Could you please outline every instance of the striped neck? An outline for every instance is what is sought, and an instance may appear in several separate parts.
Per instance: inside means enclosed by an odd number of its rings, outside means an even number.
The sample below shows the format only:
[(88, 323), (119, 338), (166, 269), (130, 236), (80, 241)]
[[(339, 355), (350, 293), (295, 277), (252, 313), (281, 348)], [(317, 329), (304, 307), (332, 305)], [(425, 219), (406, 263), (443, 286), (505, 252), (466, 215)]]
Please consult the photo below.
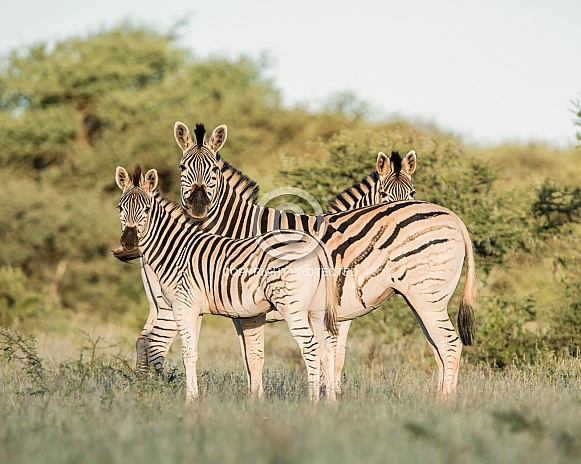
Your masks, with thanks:
[(151, 267), (156, 260), (160, 247), (171, 241), (175, 234), (175, 231), (179, 231), (181, 235), (186, 234), (190, 236), (201, 233), (197, 222), (184, 212), (184, 208), (179, 204), (167, 198), (158, 189), (153, 192), (153, 198), (147, 230), (140, 241), (139, 246), (145, 260)]
[(335, 196), (335, 198), (329, 202), (327, 209), (328, 213), (333, 213), (340, 212), (362, 207), (369, 206), (375, 203), (374, 199), (376, 195), (380, 180), (379, 172), (374, 171), (359, 182), (354, 184), (342, 192)]

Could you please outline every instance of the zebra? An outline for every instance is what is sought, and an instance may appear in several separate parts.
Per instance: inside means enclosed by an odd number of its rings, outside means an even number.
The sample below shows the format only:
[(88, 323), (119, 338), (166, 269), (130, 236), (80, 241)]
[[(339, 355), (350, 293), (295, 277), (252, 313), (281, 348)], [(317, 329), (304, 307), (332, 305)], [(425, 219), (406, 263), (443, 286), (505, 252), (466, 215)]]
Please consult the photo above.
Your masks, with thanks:
[[(186, 125), (177, 122), (174, 129), (176, 140), (183, 152), (181, 163), (181, 197), (185, 210), (198, 221), (199, 227), (220, 234), (254, 234), (270, 230), (300, 229), (320, 239), (329, 250), (335, 268), (349, 271), (338, 275), (338, 321), (346, 321), (369, 313), (394, 293), (400, 294), (409, 305), (433, 351), (438, 370), (437, 395), (454, 394), (457, 385), (459, 361), (463, 345), (471, 345), (474, 337), (474, 306), (476, 298), (476, 280), (473, 250), (466, 226), (452, 211), (437, 205), (413, 200), (379, 204), (327, 215), (313, 216), (294, 214), (258, 205), (235, 194), (243, 180), (230, 182), (221, 167), (217, 153), (226, 140), (227, 126), (217, 126), (207, 144), (203, 124), (196, 125), (194, 142)], [(250, 319), (240, 319), (235, 322), (246, 357), (245, 361), (252, 393), (260, 394), (263, 359), (263, 326)], [(458, 283), (466, 259), (466, 277), (458, 314), (459, 338), (448, 316), (447, 305)]]
[(330, 392), (329, 399), (333, 400), (333, 348), (326, 340), (328, 334), (337, 334), (336, 315), (337, 296), (332, 275), (330, 259), (323, 245), (305, 232), (286, 230), (238, 240), (201, 231), (184, 212), (182, 206), (165, 198), (157, 188), (158, 176), (156, 169), (149, 170), (144, 176), (138, 164), (132, 176), (122, 167), (117, 167), (115, 175), (116, 182), (122, 192), (118, 207), (122, 229), (121, 248), (113, 252), (117, 258), (126, 261), (139, 254), (157, 277), (165, 298), (170, 302), (182, 341), (182, 354), (186, 371), (187, 399), (192, 400), (198, 396), (196, 369), (198, 356), (197, 349), (199, 315), (205, 313), (217, 314), (233, 318), (260, 316), (273, 309), (282, 314), (301, 350), (308, 374), (309, 396), (314, 401), (318, 401), (322, 364), (325, 378), (329, 374), (325, 391)]
[[(377, 204), (405, 200), (412, 200), (415, 196), (415, 189), (411, 177), (417, 167), (417, 158), (415, 150), (410, 150), (403, 159), (397, 151), (392, 151), (389, 159), (384, 152), (379, 152), (376, 161), (376, 170), (334, 197), (327, 206), (327, 212), (334, 213)], [(341, 393), (341, 382), (346, 353), (346, 346), (348, 334), (352, 320), (346, 320), (339, 323), (339, 329), (336, 343), (334, 363), (335, 375), (335, 393)], [(274, 322), (276, 317), (267, 318), (267, 322)]]

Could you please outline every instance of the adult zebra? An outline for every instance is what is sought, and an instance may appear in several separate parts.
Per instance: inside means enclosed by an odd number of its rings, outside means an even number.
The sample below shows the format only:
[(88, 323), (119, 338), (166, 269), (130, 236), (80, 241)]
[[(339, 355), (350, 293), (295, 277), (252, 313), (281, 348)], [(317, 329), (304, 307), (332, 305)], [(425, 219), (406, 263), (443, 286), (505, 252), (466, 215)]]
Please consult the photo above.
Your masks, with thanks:
[(308, 372), (309, 396), (318, 401), (321, 363), (327, 380), (326, 388), (333, 400), (333, 349), (326, 339), (325, 329), (332, 334), (336, 334), (336, 314), (337, 296), (333, 278), (329, 272), (331, 264), (324, 246), (310, 235), (298, 231), (284, 230), (239, 240), (202, 232), (183, 211), (181, 206), (167, 199), (156, 189), (158, 181), (157, 170), (151, 169), (144, 177), (138, 164), (132, 179), (124, 168), (118, 167), (114, 178), (123, 192), (119, 201), (120, 219), (122, 227), (121, 249), (116, 250), (115, 256), (122, 260), (132, 257), (137, 250), (157, 277), (164, 295), (170, 303), (182, 341), (188, 400), (198, 397), (196, 369), (198, 356), (197, 352), (198, 322), (200, 314), (209, 313), (235, 318), (263, 315), (274, 308), (284, 317), (302, 353)]
[[(190, 215), (198, 220), (201, 228), (221, 226), (220, 234), (255, 234), (264, 231), (280, 229), (300, 229), (320, 238), (329, 251), (336, 269), (349, 269), (350, 275), (338, 278), (339, 305), (338, 320), (351, 320), (373, 310), (394, 293), (400, 293), (411, 308), (433, 350), (438, 369), (437, 394), (449, 394), (455, 392), (462, 344), (471, 345), (474, 332), (473, 306), (475, 301), (476, 283), (472, 246), (465, 225), (454, 213), (445, 208), (425, 202), (407, 201), (378, 205), (322, 216), (298, 215), (260, 206), (247, 199), (241, 199), (223, 174), (216, 153), (226, 141), (226, 126), (215, 128), (209, 143), (205, 142), (203, 125), (196, 126), (194, 142), (185, 124), (175, 123), (175, 139), (183, 150), (181, 182), (182, 202)], [(243, 319), (236, 321), (241, 327), (252, 392), (260, 393), (263, 354), (260, 348), (261, 332), (252, 320)], [(458, 283), (466, 256), (466, 278), (458, 315), (459, 339), (447, 313), (447, 305)]]

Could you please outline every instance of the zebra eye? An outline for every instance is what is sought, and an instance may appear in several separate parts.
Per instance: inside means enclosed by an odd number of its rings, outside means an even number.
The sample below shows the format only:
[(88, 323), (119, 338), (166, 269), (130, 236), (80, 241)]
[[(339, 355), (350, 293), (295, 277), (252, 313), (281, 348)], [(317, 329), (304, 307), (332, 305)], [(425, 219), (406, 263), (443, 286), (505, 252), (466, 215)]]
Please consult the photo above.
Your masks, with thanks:
[(151, 209), (150, 207), (146, 207), (144, 210), (145, 214), (149, 214), (149, 213)]
[(117, 209), (121, 212), (122, 211), (122, 207), (119, 203), (119, 205), (117, 205)]
[(180, 164), (179, 167), (182, 172), (186, 169), (186, 166), (184, 164)]
[(414, 189), (410, 194), (412, 198), (414, 198), (416, 193), (416, 192)]

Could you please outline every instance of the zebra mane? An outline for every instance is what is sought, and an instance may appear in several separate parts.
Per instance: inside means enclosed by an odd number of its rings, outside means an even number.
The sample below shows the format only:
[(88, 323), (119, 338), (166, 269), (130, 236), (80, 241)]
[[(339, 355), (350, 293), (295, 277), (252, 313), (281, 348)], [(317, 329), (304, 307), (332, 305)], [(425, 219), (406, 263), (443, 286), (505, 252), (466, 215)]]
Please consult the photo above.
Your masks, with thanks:
[(402, 158), (398, 151), (392, 151), (391, 153), (390, 160), (393, 164), (395, 174), (398, 175), (400, 174), (402, 166)]
[(225, 179), (232, 189), (233, 188), (238, 197), (251, 203), (255, 203), (258, 199), (259, 188), (258, 184), (240, 171), (231, 165), (218, 154), (216, 154), (217, 160)]
[(132, 177), (132, 182), (135, 187), (137, 187), (140, 185), (142, 174), (142, 168), (140, 164), (136, 163)]
[(203, 124), (197, 123), (194, 131), (196, 142), (196, 144), (198, 148), (202, 148), (204, 144), (204, 141), (206, 130)]
[(354, 184), (335, 196), (327, 205), (327, 212), (334, 213), (349, 210), (362, 196), (363, 198), (380, 179), (380, 174), (376, 171), (374, 171), (365, 177), (359, 182)]

